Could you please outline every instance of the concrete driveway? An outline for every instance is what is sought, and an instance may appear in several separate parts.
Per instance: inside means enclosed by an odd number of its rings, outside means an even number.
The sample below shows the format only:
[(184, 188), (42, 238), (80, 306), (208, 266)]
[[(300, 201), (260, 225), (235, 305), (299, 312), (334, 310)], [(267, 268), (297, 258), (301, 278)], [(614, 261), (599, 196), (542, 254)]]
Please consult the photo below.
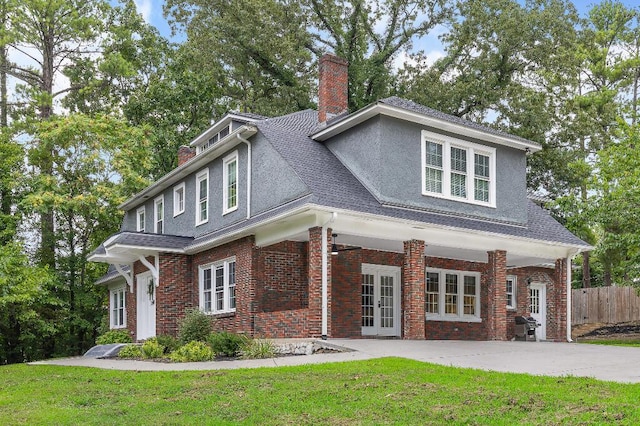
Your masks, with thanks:
[(551, 376), (581, 376), (616, 382), (640, 383), (640, 348), (606, 346), (569, 343), (529, 342), (513, 342), (425, 341), (359, 339), (330, 339), (328, 343), (353, 350), (348, 352), (286, 357), (262, 360), (215, 361), (212, 362), (171, 364), (154, 362), (100, 359), (82, 357), (42, 361), (33, 364), (46, 364), (93, 367), (109, 369), (147, 371), (228, 369), (285, 366), (306, 364), (360, 360), (392, 356), (400, 357), (449, 366), (472, 368), (484, 370)]

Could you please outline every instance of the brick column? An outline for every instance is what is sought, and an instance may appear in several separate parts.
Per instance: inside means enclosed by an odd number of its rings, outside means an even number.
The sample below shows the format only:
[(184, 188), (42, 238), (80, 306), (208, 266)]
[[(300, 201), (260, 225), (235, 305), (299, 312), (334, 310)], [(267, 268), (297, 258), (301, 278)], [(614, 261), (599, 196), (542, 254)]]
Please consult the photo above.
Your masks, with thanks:
[(507, 321), (506, 298), (506, 251), (497, 250), (488, 252), (488, 256), (487, 305), (487, 335), (489, 340), (507, 340)]
[(404, 241), (404, 256), (403, 275), (404, 279), (403, 294), (403, 311), (404, 315), (403, 334), (403, 339), (425, 339), (425, 259), (424, 254), (425, 246), (425, 242), (420, 240)]
[(567, 337), (567, 327), (571, 325), (567, 323), (567, 279), (568, 267), (566, 258), (558, 258), (555, 263), (553, 294), (547, 294), (547, 306), (553, 305), (554, 312), (549, 312), (552, 309), (548, 309), (548, 313), (555, 315), (556, 330), (549, 330), (549, 322), (547, 322), (547, 338), (552, 337), (554, 341), (566, 341)]
[[(308, 322), (308, 326), (310, 337), (320, 337), (322, 334), (322, 227), (309, 228), (308, 262), (309, 298), (308, 304), (309, 308)], [(327, 335), (331, 337), (331, 263), (328, 258), (327, 263)], [(327, 241), (327, 256), (330, 256), (331, 238), (331, 229), (328, 229), (325, 237)]]

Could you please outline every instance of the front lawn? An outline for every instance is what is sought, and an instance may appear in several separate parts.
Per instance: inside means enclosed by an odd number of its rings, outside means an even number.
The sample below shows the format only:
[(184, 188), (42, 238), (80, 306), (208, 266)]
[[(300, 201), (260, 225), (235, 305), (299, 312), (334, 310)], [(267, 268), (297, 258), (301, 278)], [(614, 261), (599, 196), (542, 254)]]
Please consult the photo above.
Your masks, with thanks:
[(591, 344), (602, 345), (625, 346), (640, 347), (640, 339), (594, 339), (592, 340), (579, 340), (579, 343)]
[(619, 384), (574, 377), (557, 378), (486, 372), (440, 366), (396, 357), (364, 361), (289, 367), (197, 372), (126, 372), (74, 367), (17, 365), (0, 367), (0, 418), (3, 424), (260, 424), (409, 424), (591, 424), (614, 423), (638, 424), (640, 420), (638, 401), (640, 385)]

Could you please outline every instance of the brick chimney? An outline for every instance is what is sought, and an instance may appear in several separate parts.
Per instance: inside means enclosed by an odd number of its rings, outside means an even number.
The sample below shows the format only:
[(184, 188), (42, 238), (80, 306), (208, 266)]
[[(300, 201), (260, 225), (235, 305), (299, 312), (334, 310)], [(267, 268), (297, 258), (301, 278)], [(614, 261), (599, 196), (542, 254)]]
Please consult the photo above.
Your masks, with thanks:
[(184, 146), (184, 145), (179, 147), (178, 154), (178, 166), (180, 166), (185, 163), (187, 162), (194, 157), (195, 157), (196, 153), (195, 149), (190, 148), (189, 146)]
[(334, 116), (347, 112), (348, 108), (348, 62), (345, 60), (333, 54), (325, 54), (320, 58), (319, 65), (319, 83), (318, 106), (318, 119), (321, 124)]

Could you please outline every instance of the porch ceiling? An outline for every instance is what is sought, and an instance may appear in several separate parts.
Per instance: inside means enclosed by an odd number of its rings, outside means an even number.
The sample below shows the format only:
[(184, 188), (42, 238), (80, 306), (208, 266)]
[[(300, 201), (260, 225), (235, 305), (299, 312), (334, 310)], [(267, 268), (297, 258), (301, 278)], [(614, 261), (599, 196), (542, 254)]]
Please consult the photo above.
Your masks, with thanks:
[(527, 240), (508, 236), (476, 232), (460, 229), (439, 227), (421, 223), (397, 222), (339, 212), (334, 221), (330, 221), (330, 216), (325, 213), (307, 211), (296, 217), (289, 217), (272, 225), (268, 230), (264, 228), (256, 233), (256, 245), (265, 246), (282, 240), (308, 241), (308, 228), (325, 225), (338, 235), (336, 242), (340, 245), (355, 246), (369, 249), (403, 253), (403, 242), (412, 239), (425, 240), (425, 255), (429, 256), (487, 263), (487, 252), (495, 250), (507, 250), (507, 266), (512, 267), (553, 264), (557, 258), (564, 258), (576, 252), (574, 248), (542, 241)]

